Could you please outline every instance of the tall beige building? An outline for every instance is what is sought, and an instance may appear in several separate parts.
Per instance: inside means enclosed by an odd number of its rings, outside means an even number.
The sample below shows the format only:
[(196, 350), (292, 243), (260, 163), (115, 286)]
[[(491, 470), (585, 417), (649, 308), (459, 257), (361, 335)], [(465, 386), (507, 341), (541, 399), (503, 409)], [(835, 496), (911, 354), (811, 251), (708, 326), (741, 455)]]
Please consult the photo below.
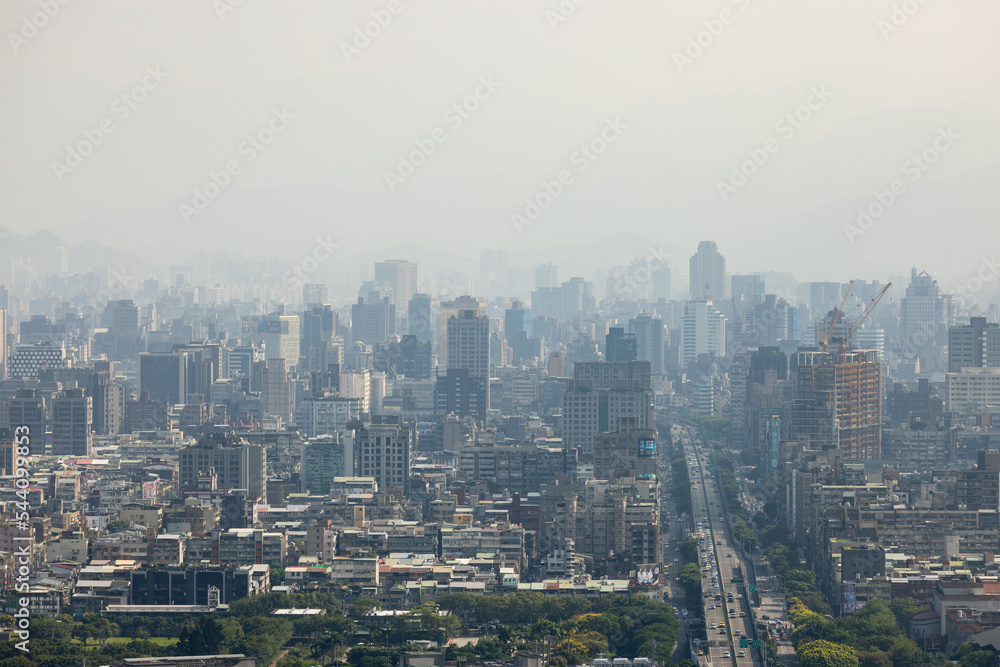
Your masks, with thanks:
[(477, 315), (486, 310), (486, 302), (471, 296), (465, 295), (451, 301), (441, 302), (439, 310), (438, 360), (439, 364), (439, 369), (442, 373), (447, 370), (448, 358), (448, 321), (462, 311), (475, 311)]

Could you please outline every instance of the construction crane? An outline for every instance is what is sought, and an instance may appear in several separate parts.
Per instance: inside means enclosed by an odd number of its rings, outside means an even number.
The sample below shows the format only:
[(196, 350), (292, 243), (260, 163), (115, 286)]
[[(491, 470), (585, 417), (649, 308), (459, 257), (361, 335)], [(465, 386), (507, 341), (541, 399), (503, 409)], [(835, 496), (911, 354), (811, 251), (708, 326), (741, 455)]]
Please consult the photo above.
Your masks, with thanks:
[(849, 329), (843, 338), (839, 339), (840, 347), (840, 363), (846, 363), (846, 346), (847, 342), (850, 338), (867, 318), (877, 305), (888, 290), (893, 286), (890, 281), (879, 293), (874, 296), (866, 307), (861, 315), (853, 325)]
[(824, 331), (819, 342), (820, 346), (824, 351), (828, 351), (828, 347), (830, 340), (835, 332), (837, 323), (843, 311), (844, 306), (853, 286), (853, 280), (851, 280), (837, 309), (830, 327), (829, 331)]

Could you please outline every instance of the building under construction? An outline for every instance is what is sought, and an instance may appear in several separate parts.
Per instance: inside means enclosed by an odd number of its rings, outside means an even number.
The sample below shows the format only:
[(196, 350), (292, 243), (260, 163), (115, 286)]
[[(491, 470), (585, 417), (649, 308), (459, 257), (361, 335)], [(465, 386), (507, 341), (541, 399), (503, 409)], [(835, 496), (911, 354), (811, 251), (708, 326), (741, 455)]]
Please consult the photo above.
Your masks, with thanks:
[(840, 449), (845, 460), (875, 459), (881, 457), (882, 387), (882, 367), (878, 350), (870, 349), (842, 350), (838, 352), (817, 350), (801, 350), (796, 353), (796, 398), (832, 407), (830, 414), (835, 420), (834, 429), (838, 436)]

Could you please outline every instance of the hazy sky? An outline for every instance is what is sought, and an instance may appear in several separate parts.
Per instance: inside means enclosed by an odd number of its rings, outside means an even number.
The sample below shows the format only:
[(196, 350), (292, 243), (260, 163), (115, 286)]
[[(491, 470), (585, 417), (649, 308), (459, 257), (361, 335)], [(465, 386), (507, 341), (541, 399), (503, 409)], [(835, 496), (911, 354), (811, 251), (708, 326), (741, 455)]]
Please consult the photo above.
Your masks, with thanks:
[[(520, 250), (566, 244), (614, 247), (616, 237), (639, 237), (668, 250), (682, 273), (699, 240), (714, 239), (734, 271), (788, 270), (803, 280), (885, 277), (918, 265), (954, 284), (997, 250), (996, 200), (999, 146), (1000, 3), (992, 0), (389, 0), (281, 1), (5, 0), (0, 18), (5, 43), (0, 44), (0, 224), (21, 235), (48, 228), (71, 243), (92, 239), (160, 262), (191, 247), (303, 258), (328, 236), (348, 255), (413, 243), (476, 259), (481, 246)], [(422, 144), (430, 156), (416, 155), (412, 176), (399, 162)], [(886, 213), (858, 226), (858, 207), (879, 211)], [(608, 265), (628, 259), (610, 253), (593, 261)], [(731, 172), (756, 155), (758, 164), (744, 165), (745, 183)], [(527, 199), (547, 205), (533, 221)]]

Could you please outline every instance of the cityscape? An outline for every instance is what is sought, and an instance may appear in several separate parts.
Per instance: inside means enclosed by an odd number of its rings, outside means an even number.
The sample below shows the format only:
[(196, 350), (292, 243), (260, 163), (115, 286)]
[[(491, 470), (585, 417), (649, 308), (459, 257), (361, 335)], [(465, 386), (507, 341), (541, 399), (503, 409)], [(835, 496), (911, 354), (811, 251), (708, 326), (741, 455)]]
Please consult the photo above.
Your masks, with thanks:
[(999, 148), (995, 31), (1000, 9), (984, 0), (875, 0), (676, 3), (563, 0), (127, 3), (116, 0), (11, 0), (0, 18), (9, 50), (0, 58), (2, 178), (0, 206), (0, 667), (731, 667), (1000, 667), (1000, 266), (994, 217)]

